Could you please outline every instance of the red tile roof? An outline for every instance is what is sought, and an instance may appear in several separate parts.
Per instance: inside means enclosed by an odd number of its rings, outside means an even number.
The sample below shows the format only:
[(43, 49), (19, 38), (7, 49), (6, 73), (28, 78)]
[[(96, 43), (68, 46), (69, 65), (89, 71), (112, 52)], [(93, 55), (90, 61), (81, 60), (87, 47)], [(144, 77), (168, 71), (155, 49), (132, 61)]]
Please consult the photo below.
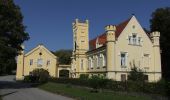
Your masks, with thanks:
[[(105, 44), (106, 42), (106, 33), (103, 33), (103, 34), (89, 41), (90, 48), (91, 50), (96, 48), (96, 42), (98, 38), (99, 45), (100, 44)], [(132, 18), (129, 18), (129, 19), (123, 22), (116, 26), (116, 32), (115, 33), (117, 39), (121, 33), (124, 29), (130, 20)]]

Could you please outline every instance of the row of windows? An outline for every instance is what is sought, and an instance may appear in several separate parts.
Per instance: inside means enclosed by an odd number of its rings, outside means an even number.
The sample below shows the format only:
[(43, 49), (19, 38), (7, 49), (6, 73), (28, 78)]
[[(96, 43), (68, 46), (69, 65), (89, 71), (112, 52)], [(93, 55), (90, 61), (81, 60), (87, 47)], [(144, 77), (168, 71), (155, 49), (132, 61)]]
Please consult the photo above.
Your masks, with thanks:
[[(98, 68), (101, 67), (106, 66), (106, 56), (102, 54), (101, 54), (99, 55), (98, 55), (91, 57), (88, 58), (88, 68), (92, 68), (90, 69), (94, 68)], [(120, 63), (122, 68), (123, 68), (127, 67), (128, 61), (128, 53), (126, 52), (121, 52), (120, 57)], [(149, 54), (144, 54), (143, 58), (144, 57), (143, 59), (145, 68), (146, 67), (150, 66), (149, 65)], [(81, 69), (83, 69), (84, 60), (81, 60)]]
[(106, 59), (105, 55), (101, 54), (100, 55), (92, 56), (94, 57), (89, 57), (88, 62), (88, 66), (89, 68), (93, 68), (93, 67), (97, 68), (101, 67), (106, 66)]
[[(37, 59), (37, 65), (38, 67), (42, 67), (43, 65), (43, 59), (41, 58), (39, 59)], [(31, 67), (34, 63), (33, 59), (30, 59), (30, 65)], [(49, 66), (50, 64), (50, 60), (47, 60), (46, 65)]]
[[(121, 56), (120, 54), (121, 58), (121, 66), (122, 68), (127, 66), (128, 62), (128, 53), (126, 52), (121, 52)], [(143, 57), (143, 66), (147, 68), (149, 67), (149, 61), (150, 63), (149, 56), (150, 58), (149, 54), (144, 54)]]
[(137, 37), (137, 35), (136, 34), (132, 34), (132, 36), (128, 36), (128, 38), (129, 44), (136, 45), (141, 45), (141, 40), (142, 38), (141, 37)]

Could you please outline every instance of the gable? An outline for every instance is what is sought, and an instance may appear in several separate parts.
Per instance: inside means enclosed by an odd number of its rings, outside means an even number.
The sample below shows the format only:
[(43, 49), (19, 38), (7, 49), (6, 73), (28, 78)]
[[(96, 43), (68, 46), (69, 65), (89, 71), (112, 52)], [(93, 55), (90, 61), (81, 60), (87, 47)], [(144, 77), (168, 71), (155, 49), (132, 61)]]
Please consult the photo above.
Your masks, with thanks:
[[(116, 29), (115, 36), (116, 34), (116, 38), (117, 40), (126, 28), (129, 23), (133, 21), (137, 24), (135, 25), (138, 25), (143, 32), (141, 33), (144, 33), (146, 35), (150, 42), (151, 42), (149, 35), (145, 32), (135, 17), (136, 16), (132, 16), (132, 17), (121, 23), (117, 25), (116, 24)], [(106, 41), (106, 33), (103, 33), (103, 34), (89, 41), (90, 50), (95, 49), (96, 49), (96, 42), (98, 39), (98, 43), (102, 45), (105, 45)]]
[(145, 39), (145, 41), (149, 42), (151, 45), (152, 43), (148, 33), (146, 33), (138, 21), (135, 16), (132, 16), (132, 17), (122, 31), (120, 35), (117, 39), (118, 42), (119, 38), (123, 38), (121, 37), (128, 39), (128, 36), (132, 35), (134, 33), (138, 35), (144, 39)]
[(57, 57), (53, 54), (44, 46), (40, 44), (41, 45), (39, 45), (36, 47), (32, 49), (32, 50), (25, 54), (25, 56), (28, 56), (38, 51), (43, 51), (50, 55), (52, 57), (56, 59)]

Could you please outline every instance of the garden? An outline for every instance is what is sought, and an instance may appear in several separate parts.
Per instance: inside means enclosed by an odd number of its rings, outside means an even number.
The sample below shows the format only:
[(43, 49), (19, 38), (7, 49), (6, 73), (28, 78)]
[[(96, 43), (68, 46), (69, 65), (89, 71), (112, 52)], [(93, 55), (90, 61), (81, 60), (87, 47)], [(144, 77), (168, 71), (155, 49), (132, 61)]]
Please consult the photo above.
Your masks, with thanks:
[(54, 78), (50, 77), (48, 71), (47, 71), (43, 69), (37, 69), (33, 70), (31, 75), (27, 76), (25, 76), (24, 81), (25, 82), (33, 83), (37, 84), (38, 88), (51, 92), (74, 98), (81, 100), (96, 100), (94, 99), (101, 100), (105, 99), (110, 100), (123, 100), (124, 97), (128, 100), (166, 100), (169, 95), (170, 82), (168, 82), (162, 79), (160, 81), (152, 83), (148, 82), (144, 80), (144, 75), (139, 69), (135, 68), (133, 68), (128, 77), (128, 81), (116, 81), (109, 79), (108, 79), (103, 76), (92, 75), (90, 78), (88, 74), (81, 74), (79, 78)]

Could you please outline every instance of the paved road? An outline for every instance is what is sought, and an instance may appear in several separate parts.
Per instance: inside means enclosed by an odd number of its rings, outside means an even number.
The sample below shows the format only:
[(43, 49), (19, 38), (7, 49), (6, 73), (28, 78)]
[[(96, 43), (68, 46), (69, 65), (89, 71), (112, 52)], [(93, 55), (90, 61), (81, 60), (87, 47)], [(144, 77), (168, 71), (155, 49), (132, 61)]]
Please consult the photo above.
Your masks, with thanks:
[(54, 94), (41, 90), (37, 88), (30, 87), (30, 85), (28, 84), (18, 83), (13, 80), (16, 77), (14, 76), (1, 76), (0, 79), (0, 94), (3, 98), (3, 100), (73, 100), (73, 99), (59, 95)]

